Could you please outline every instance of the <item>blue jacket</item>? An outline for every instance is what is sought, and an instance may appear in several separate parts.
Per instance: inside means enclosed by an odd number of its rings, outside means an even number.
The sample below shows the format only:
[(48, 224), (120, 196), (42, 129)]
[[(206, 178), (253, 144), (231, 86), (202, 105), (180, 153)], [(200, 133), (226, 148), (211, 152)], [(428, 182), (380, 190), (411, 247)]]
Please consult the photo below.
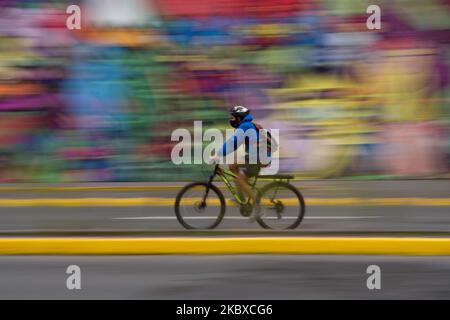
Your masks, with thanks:
[[(224, 143), (223, 147), (219, 150), (218, 155), (220, 156), (224, 156), (230, 153), (235, 151), (241, 144), (245, 142), (245, 151), (248, 155), (250, 147), (249, 139), (245, 137), (244, 133), (245, 134), (256, 134), (256, 139), (255, 143), (259, 143), (259, 132), (256, 127), (252, 122), (254, 118), (250, 115), (246, 115), (233, 135)], [(255, 132), (246, 132), (249, 130), (253, 130)], [(255, 148), (256, 153), (257, 149)]]

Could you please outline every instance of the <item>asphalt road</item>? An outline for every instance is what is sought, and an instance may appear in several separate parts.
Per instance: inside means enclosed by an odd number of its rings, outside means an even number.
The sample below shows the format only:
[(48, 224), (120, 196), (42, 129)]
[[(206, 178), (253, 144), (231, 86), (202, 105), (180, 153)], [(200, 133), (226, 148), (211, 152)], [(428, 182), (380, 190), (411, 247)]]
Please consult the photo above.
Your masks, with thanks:
[[(283, 234), (326, 234), (425, 233), (450, 234), (450, 206), (444, 206), (312, 206), (308, 206), (308, 198), (347, 197), (373, 198), (380, 197), (408, 197), (449, 198), (450, 181), (363, 181), (359, 182), (349, 181), (313, 182), (297, 184), (305, 197), (307, 208), (304, 220), (298, 229)], [(172, 206), (88, 207), (0, 207), (0, 235), (9, 235), (33, 233), (102, 233), (147, 234), (174, 233), (181, 234), (184, 230), (177, 221)], [(139, 191), (39, 192), (0, 192), (0, 198), (68, 198), (101, 197), (113, 198), (124, 197), (157, 197), (174, 198), (178, 190), (176, 189), (161, 191)], [(225, 219), (215, 232), (246, 233), (264, 232), (257, 223), (249, 223), (246, 218), (240, 217), (237, 208), (228, 205)]]
[[(231, 255), (227, 256), (113, 256), (92, 257), (78, 256), (0, 256), (0, 299), (179, 299), (183, 300), (202, 299), (376, 299), (450, 299), (450, 257), (343, 256), (247, 255)], [(81, 270), (81, 290), (68, 290), (66, 286), (67, 277), (66, 270), (69, 265), (78, 265)], [(369, 276), (366, 272), (369, 265), (378, 265), (381, 270), (381, 289), (368, 290), (366, 282)]]
[[(0, 256), (0, 299), (267, 299), (450, 299), (450, 257), (290, 255), (226, 255), (222, 256)], [(105, 234), (159, 235), (164, 234), (189, 236), (198, 234), (185, 230), (176, 222), (172, 206), (88, 207), (0, 207), (0, 236), (60, 234), (65, 235), (75, 233), (100, 235)], [(450, 235), (450, 206), (353, 206), (308, 206), (304, 221), (297, 230), (280, 233), (284, 235), (341, 235), (405, 234)], [(299, 185), (308, 204), (308, 198), (358, 197), (362, 198), (401, 197), (449, 198), (450, 181), (378, 181), (374, 182), (312, 182)], [(0, 192), (0, 198), (8, 199), (15, 198), (152, 197), (174, 197), (178, 189), (161, 191), (80, 191), (60, 192), (53, 190), (46, 192), (25, 191)], [(217, 230), (206, 233), (210, 235), (222, 235), (271, 234), (256, 225), (239, 218), (236, 208), (228, 207), (227, 217)], [(381, 269), (381, 290), (369, 290), (366, 286), (367, 275), (366, 270), (369, 265), (378, 265)], [(81, 290), (67, 290), (66, 285), (68, 265), (78, 265), (81, 269)]]
[[(36, 208), (0, 208), (0, 234), (4, 235), (31, 232), (98, 232), (125, 233), (180, 232), (184, 230), (175, 217), (172, 207), (98, 207), (94, 208), (80, 207), (73, 208), (69, 207), (60, 208), (56, 207), (40, 207)], [(313, 233), (354, 233), (413, 232), (431, 232), (446, 233), (450, 231), (450, 219), (449, 208), (433, 207), (308, 207), (304, 221), (296, 230), (286, 233), (290, 234)], [(238, 217), (237, 209), (231, 207), (223, 222), (216, 230), (226, 232), (248, 232), (263, 231), (257, 223), (249, 223), (247, 219)]]

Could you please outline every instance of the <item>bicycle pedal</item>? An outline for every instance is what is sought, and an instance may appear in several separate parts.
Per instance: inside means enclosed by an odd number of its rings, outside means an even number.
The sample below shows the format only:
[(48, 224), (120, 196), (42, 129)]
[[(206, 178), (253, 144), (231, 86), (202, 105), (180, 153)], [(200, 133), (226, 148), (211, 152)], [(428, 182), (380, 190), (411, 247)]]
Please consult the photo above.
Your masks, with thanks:
[(241, 215), (245, 217), (249, 217), (252, 214), (253, 208), (251, 205), (247, 204), (245, 205), (241, 205), (240, 207), (240, 211)]

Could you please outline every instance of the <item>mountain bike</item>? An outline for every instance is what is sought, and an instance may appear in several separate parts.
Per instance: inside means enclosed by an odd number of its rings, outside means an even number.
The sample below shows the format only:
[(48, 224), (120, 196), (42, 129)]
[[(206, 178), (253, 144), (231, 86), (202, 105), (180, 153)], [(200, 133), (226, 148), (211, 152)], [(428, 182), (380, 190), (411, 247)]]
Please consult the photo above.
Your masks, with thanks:
[[(235, 188), (230, 181), (237, 178), (233, 172), (216, 164), (213, 173), (209, 178), (208, 182), (196, 182), (186, 185), (178, 194), (175, 201), (175, 210), (176, 216), (181, 225), (187, 229), (215, 229), (224, 218), (226, 210), (226, 202), (223, 194), (219, 188), (212, 182), (217, 175), (223, 181), (226, 187), (231, 193), (242, 217), (249, 217), (253, 209), (252, 202)], [(279, 174), (275, 175), (257, 175), (248, 182), (256, 196), (256, 205), (260, 207), (256, 220), (264, 229), (293, 229), (299, 226), (304, 216), (305, 210), (304, 198), (298, 189), (289, 182), (294, 176)], [(273, 181), (260, 188), (256, 187), (257, 182), (263, 179), (268, 179)]]

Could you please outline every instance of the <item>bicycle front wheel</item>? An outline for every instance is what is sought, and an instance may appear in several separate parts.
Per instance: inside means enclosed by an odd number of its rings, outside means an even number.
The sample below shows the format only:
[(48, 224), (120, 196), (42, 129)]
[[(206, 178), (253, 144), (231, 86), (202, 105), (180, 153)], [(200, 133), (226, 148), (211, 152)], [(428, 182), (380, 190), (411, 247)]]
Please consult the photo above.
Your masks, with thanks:
[(264, 229), (275, 229), (279, 230), (286, 229), (295, 229), (301, 222), (305, 212), (305, 205), (303, 197), (299, 191), (291, 184), (283, 182), (273, 182), (263, 187), (258, 193), (257, 202), (260, 207), (259, 217), (258, 217), (257, 221)]
[(212, 229), (218, 226), (224, 217), (226, 206), (225, 200), (221, 191), (216, 186), (212, 185), (208, 186), (207, 183), (198, 182), (187, 185), (180, 191), (176, 198), (175, 205), (175, 211), (178, 221), (187, 229)]

